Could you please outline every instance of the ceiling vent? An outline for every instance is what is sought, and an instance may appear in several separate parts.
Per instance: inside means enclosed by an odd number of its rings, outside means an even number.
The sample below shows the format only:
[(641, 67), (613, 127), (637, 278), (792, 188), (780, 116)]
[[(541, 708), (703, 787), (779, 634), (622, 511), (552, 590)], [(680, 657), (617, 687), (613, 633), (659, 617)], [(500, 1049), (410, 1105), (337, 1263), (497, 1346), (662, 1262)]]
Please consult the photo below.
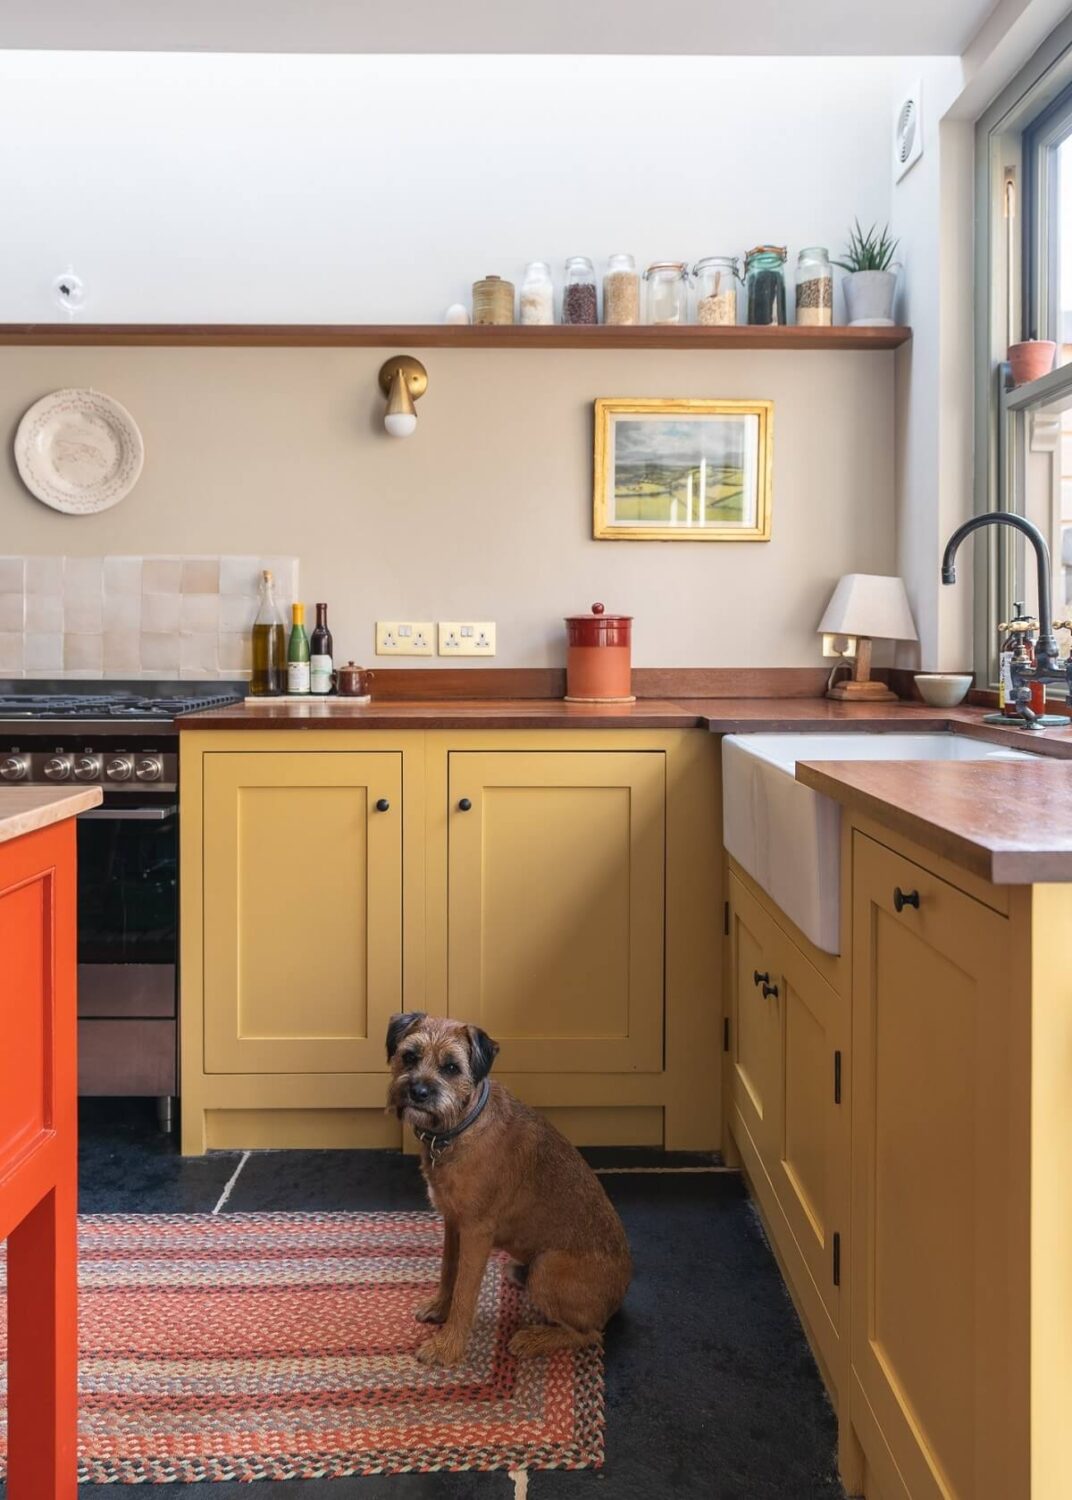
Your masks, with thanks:
[(894, 124), (894, 165), (895, 181), (899, 181), (922, 155), (923, 145), (923, 127), (921, 105), (921, 81), (916, 81), (896, 109)]

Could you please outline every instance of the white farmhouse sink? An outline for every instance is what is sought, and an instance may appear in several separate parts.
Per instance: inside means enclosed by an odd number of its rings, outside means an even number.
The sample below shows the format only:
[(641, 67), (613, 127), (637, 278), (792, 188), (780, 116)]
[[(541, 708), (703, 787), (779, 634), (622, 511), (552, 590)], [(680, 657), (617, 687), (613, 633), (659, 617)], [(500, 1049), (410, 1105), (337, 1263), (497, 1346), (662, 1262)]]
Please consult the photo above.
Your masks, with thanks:
[(795, 780), (796, 761), (905, 760), (1029, 760), (1032, 756), (947, 732), (909, 734), (848, 732), (844, 733), (759, 733), (726, 736), (723, 741), (723, 800), (725, 848), (818, 948), (831, 953), (840, 952), (840, 804)]

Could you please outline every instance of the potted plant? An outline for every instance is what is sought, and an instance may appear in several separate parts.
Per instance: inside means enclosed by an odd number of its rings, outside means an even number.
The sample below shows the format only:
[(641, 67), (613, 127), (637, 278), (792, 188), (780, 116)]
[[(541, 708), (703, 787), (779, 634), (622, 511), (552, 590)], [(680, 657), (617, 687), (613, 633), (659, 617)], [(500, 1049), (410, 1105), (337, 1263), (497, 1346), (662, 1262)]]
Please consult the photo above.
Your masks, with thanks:
[(1057, 346), (1054, 341), (1031, 338), (1011, 345), (1007, 356), (1010, 369), (1012, 386), (1016, 387), (1040, 378), (1053, 369)]
[(890, 237), (888, 225), (879, 233), (874, 225), (865, 233), (856, 219), (844, 258), (833, 263), (849, 274), (843, 283), (848, 323), (855, 326), (894, 326), (893, 307), (896, 286), (896, 272), (893, 268), (893, 257), (898, 241)]

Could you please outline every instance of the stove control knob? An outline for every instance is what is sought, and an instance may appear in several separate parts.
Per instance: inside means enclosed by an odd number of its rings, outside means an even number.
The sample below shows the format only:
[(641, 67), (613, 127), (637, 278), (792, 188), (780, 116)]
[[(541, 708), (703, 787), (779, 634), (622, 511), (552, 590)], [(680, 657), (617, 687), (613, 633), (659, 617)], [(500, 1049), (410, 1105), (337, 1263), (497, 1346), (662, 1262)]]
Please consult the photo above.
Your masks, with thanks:
[(27, 778), (29, 770), (29, 757), (24, 755), (12, 755), (5, 758), (0, 764), (0, 777), (8, 781), (15, 781)]
[(133, 758), (128, 755), (116, 755), (105, 765), (105, 774), (109, 780), (118, 781), (125, 781), (130, 779), (133, 773)]
[(62, 781), (68, 779), (72, 771), (73, 759), (70, 755), (56, 755), (47, 760), (43, 768), (45, 777), (53, 781)]
[(160, 779), (162, 775), (162, 762), (159, 756), (147, 755), (138, 760), (135, 770), (135, 777), (141, 781), (155, 781)]
[(95, 754), (84, 754), (76, 758), (74, 764), (74, 776), (77, 781), (91, 781), (99, 779), (101, 774), (102, 756)]

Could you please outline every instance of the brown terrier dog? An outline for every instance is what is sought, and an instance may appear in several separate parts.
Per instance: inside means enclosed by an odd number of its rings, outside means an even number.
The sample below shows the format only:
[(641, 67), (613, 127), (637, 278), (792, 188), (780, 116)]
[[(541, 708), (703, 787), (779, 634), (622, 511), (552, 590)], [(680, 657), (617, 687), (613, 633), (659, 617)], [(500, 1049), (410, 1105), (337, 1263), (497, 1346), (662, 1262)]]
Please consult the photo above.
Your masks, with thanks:
[(453, 1365), (463, 1360), (487, 1261), (493, 1248), (503, 1248), (518, 1264), (515, 1275), (548, 1323), (519, 1329), (509, 1347), (516, 1356), (535, 1356), (598, 1342), (605, 1324), (623, 1301), (633, 1270), (624, 1228), (601, 1185), (575, 1148), (548, 1122), (487, 1077), (499, 1046), (478, 1027), (415, 1012), (393, 1016), (387, 1031), (387, 1055), (392, 1072), (387, 1105), (415, 1131), (421, 1147), (421, 1164), (431, 1200), (446, 1222), (438, 1296), (415, 1315), (419, 1321), (444, 1325), (417, 1350), (417, 1357), (428, 1364)]

